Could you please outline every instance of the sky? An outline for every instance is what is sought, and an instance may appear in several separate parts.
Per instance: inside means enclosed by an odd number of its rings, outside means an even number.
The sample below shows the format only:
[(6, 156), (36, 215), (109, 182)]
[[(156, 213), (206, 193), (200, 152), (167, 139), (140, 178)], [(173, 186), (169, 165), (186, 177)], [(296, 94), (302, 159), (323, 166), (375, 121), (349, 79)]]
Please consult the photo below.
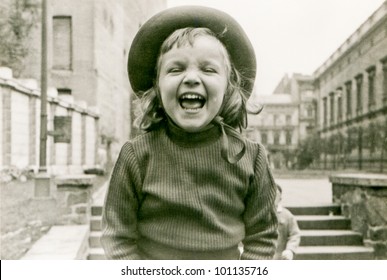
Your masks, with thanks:
[(201, 5), (216, 8), (233, 16), (241, 25), (248, 35), (255, 49), (257, 60), (257, 76), (255, 86), (256, 94), (271, 94), (285, 74), (298, 73), (310, 75), (329, 58), (331, 54), (343, 44), (348, 37), (355, 32), (366, 19), (383, 4), (384, 0), (168, 0), (168, 7), (183, 5)]

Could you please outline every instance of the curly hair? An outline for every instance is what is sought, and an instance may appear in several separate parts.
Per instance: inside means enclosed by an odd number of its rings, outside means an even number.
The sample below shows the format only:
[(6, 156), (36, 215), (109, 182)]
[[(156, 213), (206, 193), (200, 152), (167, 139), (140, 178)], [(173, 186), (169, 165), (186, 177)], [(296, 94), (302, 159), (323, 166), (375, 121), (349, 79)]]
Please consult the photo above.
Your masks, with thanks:
[(186, 46), (188, 44), (192, 46), (198, 36), (210, 36), (216, 38), (219, 42), (225, 59), (228, 75), (228, 83), (222, 106), (218, 115), (223, 118), (223, 122), (232, 127), (240, 129), (247, 127), (247, 113), (246, 104), (248, 95), (243, 88), (243, 81), (241, 73), (233, 66), (228, 53), (225, 47), (219, 39), (223, 34), (217, 35), (207, 28), (193, 28), (192, 27), (175, 30), (163, 43), (161, 47), (156, 68), (156, 76), (153, 83), (153, 87), (141, 94), (141, 99), (137, 100), (137, 106), (135, 125), (141, 129), (146, 131), (150, 131), (156, 129), (166, 121), (167, 117), (159, 98), (158, 89), (158, 76), (160, 63), (162, 56), (174, 47)]

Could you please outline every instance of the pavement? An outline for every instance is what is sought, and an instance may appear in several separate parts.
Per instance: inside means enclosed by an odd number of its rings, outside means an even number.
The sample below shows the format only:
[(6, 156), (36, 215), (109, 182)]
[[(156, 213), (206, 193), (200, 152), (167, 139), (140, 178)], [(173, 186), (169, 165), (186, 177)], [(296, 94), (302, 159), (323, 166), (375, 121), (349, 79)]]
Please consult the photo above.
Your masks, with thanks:
[[(282, 186), (283, 192), (283, 202), (284, 206), (317, 206), (331, 204), (332, 202), (332, 195), (331, 184), (328, 178), (308, 179), (291, 179), (287, 178), (285, 179), (276, 179), (276, 182)], [(107, 181), (93, 196), (93, 201), (94, 205), (103, 205), (106, 192), (108, 185)]]
[(331, 184), (328, 178), (320, 178), (316, 179), (276, 179), (276, 182), (281, 186), (283, 190), (282, 196), (283, 206), (316, 206), (327, 205), (332, 203), (332, 193)]
[(88, 254), (88, 249), (89, 225), (61, 225), (59, 226), (52, 226), (48, 233), (41, 237), (21, 259), (24, 260), (79, 260), (86, 259)]

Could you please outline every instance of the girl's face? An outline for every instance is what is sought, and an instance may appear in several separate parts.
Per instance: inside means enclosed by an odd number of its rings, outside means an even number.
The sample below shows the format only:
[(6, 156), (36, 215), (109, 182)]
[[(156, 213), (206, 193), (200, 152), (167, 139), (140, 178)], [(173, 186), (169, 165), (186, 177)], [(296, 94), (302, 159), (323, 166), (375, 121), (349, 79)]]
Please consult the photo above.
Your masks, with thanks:
[(225, 49), (217, 39), (210, 36), (199, 36), (195, 40), (192, 46), (188, 43), (177, 48), (176, 46), (166, 53), (162, 55), (159, 65), (158, 83), (160, 95), (164, 110), (173, 121), (180, 127), (189, 132), (197, 132), (203, 130), (214, 118), (218, 113), (222, 105), (228, 82), (227, 57)]

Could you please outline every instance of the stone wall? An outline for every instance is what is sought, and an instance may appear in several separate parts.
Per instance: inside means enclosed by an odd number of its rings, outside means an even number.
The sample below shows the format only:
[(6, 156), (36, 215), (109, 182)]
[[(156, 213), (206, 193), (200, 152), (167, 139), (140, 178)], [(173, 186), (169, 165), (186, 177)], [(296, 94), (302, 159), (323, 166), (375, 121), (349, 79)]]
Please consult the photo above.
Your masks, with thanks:
[[(0, 170), (9, 168), (37, 170), (39, 165), (40, 125), (40, 93), (36, 80), (18, 80), (13, 78), (11, 69), (0, 66), (0, 127), (2, 132), (0, 136)], [(71, 117), (72, 122), (70, 143), (54, 143), (54, 137), (48, 135), (47, 144), (47, 162), (48, 172), (52, 175), (74, 173), (83, 173), (83, 169), (87, 167), (94, 167), (99, 165), (98, 152), (98, 125), (99, 115), (96, 109), (87, 106), (86, 102), (77, 102), (70, 98), (65, 99), (58, 97), (56, 89), (50, 88), (48, 92), (47, 104), (48, 124), (48, 131), (54, 131), (54, 116), (67, 116)]]
[(351, 219), (351, 225), (353, 230), (362, 233), (365, 245), (374, 247), (376, 259), (387, 259), (387, 175), (377, 174), (346, 174), (344, 175), (337, 175), (331, 176), (333, 202), (341, 204), (342, 211), (345, 216)]
[(92, 189), (95, 176), (93, 175), (64, 175), (55, 177), (55, 184), (57, 187), (55, 196), (56, 195), (57, 206), (59, 213), (57, 224), (61, 225), (70, 224), (90, 224), (92, 196)]

